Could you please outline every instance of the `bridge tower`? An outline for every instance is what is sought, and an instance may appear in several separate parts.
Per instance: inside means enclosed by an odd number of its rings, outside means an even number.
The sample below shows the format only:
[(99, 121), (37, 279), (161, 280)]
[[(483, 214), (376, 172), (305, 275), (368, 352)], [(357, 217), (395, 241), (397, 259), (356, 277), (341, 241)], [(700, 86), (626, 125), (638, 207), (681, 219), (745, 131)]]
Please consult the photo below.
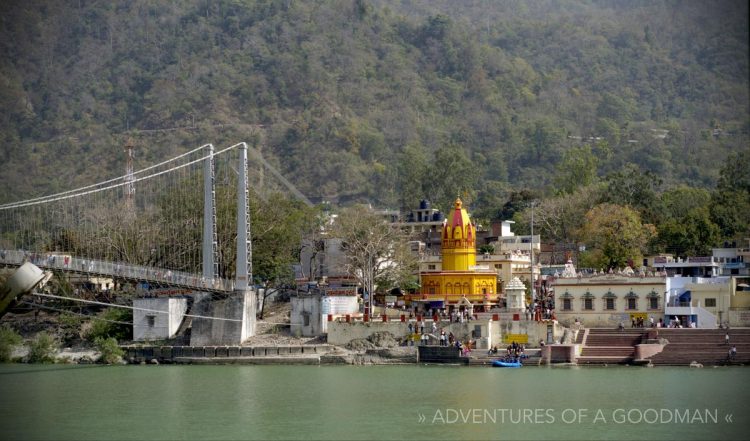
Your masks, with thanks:
[[(247, 155), (247, 144), (243, 142), (238, 145), (239, 157), (237, 191), (237, 221), (236, 276), (234, 292), (227, 297), (207, 296), (198, 296), (195, 307), (197, 314), (210, 317), (219, 317), (223, 320), (215, 320), (198, 318), (194, 319), (190, 342), (190, 346), (238, 345), (255, 334), (256, 294), (252, 287), (252, 252), (249, 207), (249, 197)], [(213, 147), (211, 146), (204, 164), (204, 219), (203, 242), (203, 275), (207, 282), (218, 276), (217, 260), (215, 257), (216, 247), (215, 199), (213, 161)]]
[(251, 231), (251, 222), (249, 208), (249, 197), (247, 144), (243, 142), (239, 147), (239, 170), (237, 194), (237, 229), (236, 272), (235, 295), (243, 310), (241, 337), (242, 341), (255, 334), (256, 295), (252, 287), (252, 254)]
[(202, 275), (204, 280), (211, 282), (219, 277), (217, 253), (218, 247), (218, 240), (216, 224), (216, 210), (215, 177), (214, 146), (211, 144), (207, 144), (207, 155), (204, 161), (204, 208), (202, 258)]

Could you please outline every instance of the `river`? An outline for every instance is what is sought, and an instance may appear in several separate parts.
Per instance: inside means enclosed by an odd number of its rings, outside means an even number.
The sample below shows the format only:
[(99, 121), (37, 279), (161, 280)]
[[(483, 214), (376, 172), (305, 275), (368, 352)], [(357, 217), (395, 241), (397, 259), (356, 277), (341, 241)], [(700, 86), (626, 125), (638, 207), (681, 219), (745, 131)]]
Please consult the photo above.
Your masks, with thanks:
[(80, 366), (0, 365), (0, 418), (2, 439), (133, 439), (409, 439), (611, 439), (635, 440), (750, 439), (750, 369), (739, 367), (704, 368), (580, 367), (473, 368), (445, 366), (184, 366)]

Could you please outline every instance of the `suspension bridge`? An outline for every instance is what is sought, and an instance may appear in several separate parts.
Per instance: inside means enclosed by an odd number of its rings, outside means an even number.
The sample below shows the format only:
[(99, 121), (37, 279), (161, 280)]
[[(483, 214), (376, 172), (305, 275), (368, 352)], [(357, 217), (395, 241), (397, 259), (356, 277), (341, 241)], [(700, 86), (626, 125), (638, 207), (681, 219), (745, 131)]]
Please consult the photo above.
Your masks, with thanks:
[(132, 169), (132, 145), (126, 146), (128, 165), (125, 175), (72, 190), (0, 205), (0, 266), (17, 266), (30, 262), (44, 269), (111, 279), (120, 283), (145, 283), (156, 286), (184, 288), (200, 292), (219, 294), (221, 298), (243, 297), (252, 290), (252, 256), (248, 166), (248, 151), (291, 192), (306, 203), (311, 202), (265, 160), (258, 151), (242, 142), (222, 149), (207, 144), (137, 171)]

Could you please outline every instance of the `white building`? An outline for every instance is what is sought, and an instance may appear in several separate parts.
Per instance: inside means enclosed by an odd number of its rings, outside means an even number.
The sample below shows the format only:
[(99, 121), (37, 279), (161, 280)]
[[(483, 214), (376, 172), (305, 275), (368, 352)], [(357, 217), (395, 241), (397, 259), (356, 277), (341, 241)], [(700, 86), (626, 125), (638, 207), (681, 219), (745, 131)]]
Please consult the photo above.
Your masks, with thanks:
[(159, 298), (138, 298), (133, 300), (134, 311), (133, 312), (133, 341), (158, 340), (162, 340), (174, 337), (186, 313), (188, 302), (187, 298), (181, 297), (163, 297)]

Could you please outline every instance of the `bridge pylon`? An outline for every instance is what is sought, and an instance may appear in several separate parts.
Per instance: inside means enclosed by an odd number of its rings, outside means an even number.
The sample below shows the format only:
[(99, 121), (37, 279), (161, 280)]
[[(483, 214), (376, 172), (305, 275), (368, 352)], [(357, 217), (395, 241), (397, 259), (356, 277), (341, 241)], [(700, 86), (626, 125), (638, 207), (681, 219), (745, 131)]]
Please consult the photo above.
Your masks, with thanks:
[[(195, 319), (193, 323), (190, 342), (191, 346), (226, 345), (238, 345), (255, 334), (257, 294), (252, 287), (252, 258), (251, 227), (249, 207), (249, 190), (247, 160), (247, 144), (243, 142), (238, 145), (239, 155), (237, 193), (237, 215), (236, 276), (234, 292), (227, 297), (221, 298), (210, 296), (201, 299), (195, 306), (199, 315), (232, 319), (234, 321), (222, 321), (206, 319)], [(204, 228), (203, 267), (204, 277), (208, 277), (207, 269), (214, 268), (207, 256), (213, 256), (214, 243), (209, 243), (209, 235), (215, 235), (215, 203), (204, 202)], [(205, 178), (204, 184), (205, 202), (214, 198), (213, 178)], [(212, 163), (206, 162), (206, 170), (213, 167)], [(213, 227), (213, 232), (209, 231), (209, 222)], [(213, 171), (207, 171), (206, 175), (213, 175)], [(209, 258), (215, 262), (214, 257)], [(208, 212), (214, 210), (213, 214)]]

